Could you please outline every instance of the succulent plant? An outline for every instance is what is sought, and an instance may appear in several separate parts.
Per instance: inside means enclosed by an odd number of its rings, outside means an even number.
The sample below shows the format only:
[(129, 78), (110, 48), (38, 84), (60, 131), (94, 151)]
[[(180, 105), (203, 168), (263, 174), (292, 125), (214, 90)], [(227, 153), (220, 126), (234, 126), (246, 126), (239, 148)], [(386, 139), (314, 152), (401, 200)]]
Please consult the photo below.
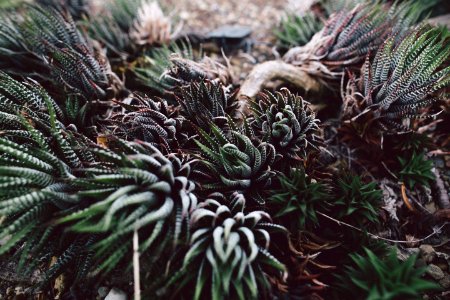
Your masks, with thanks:
[(256, 100), (251, 102), (251, 107), (255, 121), (254, 123), (258, 131), (263, 136), (262, 140), (273, 145), (278, 153), (288, 160), (297, 160), (304, 159), (309, 151), (316, 149), (320, 141), (318, 135), (318, 119), (315, 118), (315, 114), (308, 106), (308, 102), (304, 101), (301, 97), (293, 94), (287, 89), (282, 89), (281, 91), (274, 94), (267, 92), (259, 94)]
[(36, 2), (44, 7), (49, 8), (56, 8), (61, 11), (66, 10), (70, 13), (70, 15), (79, 20), (85, 15), (91, 14), (94, 8), (93, 1), (89, 0), (37, 0)]
[(177, 80), (179, 86), (186, 85), (193, 81), (199, 82), (206, 79), (220, 82), (225, 86), (233, 84), (234, 76), (230, 68), (228, 60), (226, 58), (226, 66), (207, 56), (202, 56), (201, 59), (194, 60), (182, 57), (178, 54), (173, 54), (170, 59), (172, 66), (166, 73), (167, 77)]
[(105, 8), (101, 16), (95, 17), (89, 24), (89, 32), (93, 38), (99, 41), (108, 49), (110, 58), (114, 60), (131, 61), (144, 54), (146, 50), (161, 46), (167, 46), (175, 39), (180, 27), (174, 29), (172, 24), (173, 20), (169, 17), (165, 15), (158, 2), (154, 0), (112, 0)]
[(332, 1), (322, 0), (320, 1), (315, 1), (315, 7), (311, 7), (309, 10), (305, 10), (304, 1), (292, 1), (287, 10), (286, 16), (282, 20), (278, 28), (275, 32), (279, 44), (283, 49), (287, 49), (298, 46), (302, 46), (308, 43), (314, 35), (322, 29), (324, 25), (323, 18), (327, 19), (334, 13), (344, 10), (348, 11), (364, 1), (358, 0), (334, 0)]
[(289, 14), (283, 18), (279, 27), (281, 27), (274, 32), (277, 37), (279, 45), (284, 49), (288, 49), (292, 47), (304, 45), (309, 42), (313, 35), (319, 31), (323, 26), (322, 21), (313, 13), (308, 12), (302, 15)]
[[(32, 6), (26, 12), (23, 19), (3, 17), (0, 21), (0, 44), (8, 70), (18, 74), (27, 74), (37, 72), (42, 73), (44, 78), (57, 81), (63, 87), (70, 91), (82, 94), (88, 100), (106, 97), (106, 89), (113, 85), (113, 78), (108, 76), (108, 61), (99, 58), (100, 54), (95, 52), (84, 36), (78, 31), (74, 22), (69, 14), (63, 14), (55, 9)], [(121, 86), (120, 80), (115, 80), (115, 84)]]
[(134, 96), (131, 100), (131, 104), (118, 103), (122, 108), (122, 112), (114, 113), (102, 122), (107, 127), (109, 132), (114, 135), (130, 141), (137, 139), (147, 142), (164, 152), (169, 153), (176, 151), (179, 147), (178, 138), (180, 134), (179, 130), (181, 125), (172, 108), (170, 108), (165, 100), (161, 99), (154, 100), (147, 97)]
[(271, 180), (275, 173), (271, 170), (274, 162), (276, 153), (274, 146), (268, 143), (255, 141), (254, 145), (252, 141), (252, 133), (248, 131), (240, 132), (237, 128), (233, 128), (227, 137), (219, 127), (210, 123), (211, 133), (209, 134), (199, 127), (198, 129), (200, 140), (196, 142), (201, 152), (201, 168), (196, 171), (200, 176), (199, 182), (202, 189), (208, 191), (217, 191), (226, 192), (237, 191), (245, 195), (248, 200), (255, 201), (260, 204), (264, 203), (263, 195), (270, 185)]
[[(55, 255), (58, 261), (48, 269), (42, 281), (43, 285), (70, 267), (80, 263), (75, 280), (86, 280), (88, 271), (101, 270), (103, 275), (117, 267), (132, 248), (130, 236), (137, 229), (140, 236), (143, 259), (151, 253), (160, 255), (163, 248), (174, 247), (183, 239), (187, 240), (189, 213), (196, 205), (196, 197), (192, 192), (195, 184), (188, 179), (191, 167), (173, 155), (164, 156), (152, 146), (144, 142), (130, 143), (111, 137), (107, 144), (112, 150), (101, 148), (79, 133), (68, 130), (60, 120), (64, 116), (54, 101), (38, 86), (21, 84), (5, 74), (0, 74), (0, 174), (0, 214), (4, 219), (1, 225), (0, 236), (4, 237), (13, 236), (6, 245), (2, 245), (0, 253), (4, 254), (21, 243), (26, 243), (18, 251), (22, 265), (27, 265), (30, 272), (38, 268), (40, 263), (47, 262)], [(55, 235), (51, 240), (49, 235)]]
[(411, 32), (396, 44), (395, 36), (389, 37), (380, 48), (372, 61), (368, 56), (359, 76), (351, 77), (344, 95), (343, 120), (355, 129), (361, 137), (367, 140), (370, 135), (375, 136), (380, 140), (383, 133), (396, 133), (409, 130), (403, 123), (408, 118), (420, 117), (421, 108), (426, 108), (440, 98), (439, 92), (449, 83), (450, 68), (443, 65), (450, 55), (450, 47), (444, 42), (448, 38), (445, 30), (424, 25)]
[(180, 28), (176, 29), (172, 28), (172, 22), (169, 17), (165, 16), (157, 0), (146, 1), (142, 1), (138, 10), (132, 27), (129, 34), (132, 40), (138, 45), (166, 45), (172, 41)]
[(337, 179), (334, 195), (335, 199), (329, 203), (330, 205), (329, 209), (336, 218), (340, 219), (363, 226), (363, 224), (375, 224), (379, 222), (378, 213), (378, 209), (381, 204), (382, 192), (377, 186), (376, 182), (364, 183), (361, 178), (362, 177), (346, 174)]
[(253, 211), (247, 212), (245, 208), (246, 202), (243, 194), (235, 193), (228, 198), (221, 194), (216, 193), (201, 203), (193, 213), (191, 218), (192, 232), (189, 250), (185, 254), (181, 270), (183, 282), (191, 281), (195, 286), (192, 299), (200, 299), (204, 297), (215, 299), (257, 299), (266, 294), (270, 288), (269, 284), (264, 273), (269, 271), (272, 276), (281, 277), (285, 269), (284, 265), (280, 262), (269, 252), (272, 235), (278, 231), (285, 232), (283, 227), (273, 224), (269, 215), (262, 211)]
[(89, 246), (92, 241), (90, 236), (81, 236), (67, 232), (62, 228), (50, 223), (60, 212), (76, 208), (81, 203), (70, 196), (74, 191), (73, 180), (80, 174), (79, 169), (95, 161), (95, 154), (88, 149), (87, 139), (78, 139), (79, 135), (64, 126), (64, 115), (55, 102), (41, 87), (31, 83), (23, 84), (0, 72), (0, 215), (2, 219), (0, 227), (0, 236), (9, 241), (0, 248), (0, 255), (13, 252), (19, 257), (18, 268), (30, 274), (55, 257), (57, 258), (53, 265), (41, 277), (40, 285), (45, 285), (76, 262), (78, 269), (71, 274), (75, 281), (86, 279), (87, 269), (91, 254)]
[(202, 53), (195, 53), (188, 39), (185, 41), (178, 41), (167, 46), (163, 46), (151, 49), (145, 53), (145, 55), (137, 60), (138, 64), (132, 71), (138, 79), (138, 83), (157, 91), (162, 94), (175, 92), (176, 88), (188, 86), (192, 81), (199, 82), (205, 80), (219, 82), (226, 86), (233, 83), (234, 78), (230, 68), (207, 56)]
[(424, 153), (416, 154), (414, 151), (409, 159), (406, 158), (398, 157), (401, 166), (401, 170), (399, 173), (400, 180), (407, 184), (408, 187), (412, 189), (417, 183), (424, 186), (429, 186), (430, 181), (434, 181), (435, 177), (432, 171), (433, 165), (433, 161), (425, 159)]
[(329, 192), (327, 192), (327, 187), (323, 184), (316, 182), (305, 174), (304, 170), (300, 169), (291, 169), (289, 175), (281, 175), (278, 177), (281, 187), (273, 191), (271, 196), (267, 201), (268, 210), (279, 223), (287, 227), (292, 233), (306, 228), (312, 228), (318, 224), (317, 210), (323, 210), (330, 198)]
[(172, 91), (179, 85), (179, 81), (176, 77), (168, 76), (169, 70), (173, 67), (172, 58), (176, 56), (184, 59), (195, 60), (195, 58), (191, 44), (188, 42), (181, 42), (150, 49), (141, 59), (138, 59), (138, 64), (133, 70), (138, 82), (143, 85), (157, 91), (163, 95), (166, 91)]
[(360, 299), (422, 299), (422, 292), (436, 289), (437, 285), (421, 278), (425, 272), (425, 268), (415, 268), (414, 264), (416, 260), (416, 256), (410, 256), (406, 261), (402, 262), (397, 258), (396, 249), (392, 250), (388, 257), (384, 258), (377, 257), (372, 251), (365, 249), (366, 254), (364, 256), (357, 254), (349, 254), (354, 264), (351, 266), (347, 266), (344, 274), (338, 276), (339, 283), (337, 287), (341, 292), (340, 297)]
[(344, 69), (360, 65), (368, 54), (376, 50), (383, 43), (393, 27), (397, 30), (396, 34), (400, 35), (419, 20), (424, 8), (410, 1), (397, 5), (390, 6), (376, 2), (374, 3), (359, 4), (350, 11), (345, 9), (330, 16), (323, 29), (313, 36), (310, 42), (303, 46), (295, 47), (289, 50), (282, 59), (286, 62), (298, 66), (309, 74), (318, 78), (339, 79), (343, 73)]
[[(197, 206), (197, 198), (192, 192), (195, 184), (189, 179), (190, 166), (182, 161), (174, 155), (164, 156), (155, 148), (149, 144), (142, 142), (133, 143), (116, 140), (118, 149), (123, 149), (117, 153), (104, 149), (95, 150), (102, 158), (104, 167), (90, 168), (84, 169), (86, 176), (75, 180), (73, 184), (77, 190), (75, 197), (85, 208), (74, 211), (59, 219), (58, 223), (64, 223), (69, 230), (82, 233), (92, 233), (97, 235), (96, 241), (92, 246), (95, 251), (93, 264), (106, 273), (117, 267), (132, 250), (132, 237), (134, 230), (138, 231), (140, 241), (139, 250), (145, 258), (146, 254), (155, 258), (163, 251), (174, 247), (184, 239), (188, 238), (188, 226), (190, 212)], [(109, 162), (112, 166), (104, 165)]]
[[(423, 269), (413, 270), (414, 258), (401, 263), (393, 255), (381, 259), (387, 245), (374, 238), (382, 220), (389, 226), (399, 225), (395, 211), (390, 211), (398, 184), (383, 177), (386, 170), (400, 181), (403, 195), (406, 187), (418, 194), (436, 193), (437, 201), (445, 202), (444, 186), (424, 153), (447, 146), (443, 120), (419, 120), (437, 116), (436, 109), (446, 109), (444, 100), (450, 80), (448, 62), (450, 51), (448, 30), (424, 25), (413, 27), (436, 1), (320, 0), (303, 16), (296, 11), (283, 24), (279, 38), (290, 51), (280, 60), (261, 63), (241, 85), (236, 81), (227, 57), (210, 58), (188, 40), (179, 39), (175, 18), (154, 0), (40, 0), (4, 9), (4, 1), (0, 0), (0, 221), (0, 260), (16, 268), (27, 297), (37, 289), (43, 297), (76, 297), (80, 288), (84, 298), (91, 298), (91, 286), (114, 284), (131, 294), (130, 281), (136, 289), (142, 286), (142, 299), (321, 299), (330, 295), (340, 299), (411, 299), (434, 286), (420, 279)], [(280, 80), (309, 93), (320, 91), (321, 83), (334, 84), (341, 78), (343, 92), (321, 94), (332, 99), (343, 97), (342, 111), (319, 110), (324, 122), (321, 126), (309, 103), (287, 89), (276, 90)], [(442, 220), (433, 218), (418, 227), (413, 223), (397, 228), (400, 236), (416, 235), (420, 230)], [(378, 214), (382, 204), (392, 218), (383, 220)], [(403, 221), (413, 217), (410, 210), (402, 210)], [(267, 86), (275, 92), (256, 93)], [(338, 171), (348, 163), (348, 174)], [(242, 106), (248, 96), (248, 110)]]
[(176, 98), (181, 108), (181, 114), (183, 116), (194, 124), (202, 128), (206, 128), (211, 123), (219, 123), (226, 124), (227, 116), (231, 115), (235, 115), (238, 104), (235, 93), (230, 94), (226, 92), (225, 88), (222, 84), (212, 81), (203, 81), (190, 83), (189, 86), (181, 87)]

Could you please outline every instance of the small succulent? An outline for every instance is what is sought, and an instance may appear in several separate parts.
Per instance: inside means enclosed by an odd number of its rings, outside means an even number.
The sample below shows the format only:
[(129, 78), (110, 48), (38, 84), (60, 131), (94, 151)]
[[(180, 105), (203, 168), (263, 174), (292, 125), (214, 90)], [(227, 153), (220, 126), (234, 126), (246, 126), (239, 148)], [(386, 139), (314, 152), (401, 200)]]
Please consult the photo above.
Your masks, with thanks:
[[(306, 10), (302, 1), (292, 1), (288, 8), (289, 11), (282, 20), (278, 28), (275, 32), (279, 44), (283, 49), (287, 49), (298, 46), (302, 46), (308, 43), (314, 35), (322, 29), (324, 25), (323, 18), (328, 18), (334, 13), (344, 10), (348, 11), (358, 4), (364, 2), (360, 0), (334, 0), (332, 1), (322, 0), (320, 1), (315, 1), (316, 7), (312, 7)], [(302, 13), (298, 13), (299, 10)]]
[(246, 202), (243, 194), (235, 193), (228, 198), (221, 194), (216, 193), (201, 203), (193, 213), (191, 218), (192, 232), (189, 250), (185, 254), (182, 267), (182, 282), (192, 281), (195, 286), (192, 299), (200, 299), (204, 297), (216, 300), (221, 299), (257, 299), (266, 294), (270, 288), (269, 284), (264, 273), (268, 272), (273, 276), (281, 277), (286, 267), (274, 257), (269, 251), (272, 236), (275, 232), (286, 231), (283, 227), (273, 224), (269, 215), (262, 211), (253, 211), (247, 212), (245, 208)]
[(392, 300), (397, 299), (422, 299), (421, 292), (437, 289), (437, 285), (421, 278), (425, 272), (425, 268), (420, 268), (416, 269), (414, 265), (416, 257), (411, 255), (406, 261), (402, 262), (397, 258), (396, 249), (392, 250), (388, 257), (384, 258), (377, 257), (372, 251), (365, 249), (365, 255), (353, 254), (349, 254), (354, 264), (351, 266), (347, 266), (344, 274), (337, 276), (339, 282), (336, 288), (341, 291), (340, 297), (344, 298), (363, 299), (371, 300), (380, 299)]
[(179, 148), (178, 138), (179, 134), (179, 130), (181, 125), (172, 108), (170, 108), (165, 100), (161, 99), (154, 100), (147, 97), (134, 96), (131, 100), (130, 104), (118, 103), (122, 108), (122, 112), (114, 113), (101, 123), (105, 124), (109, 132), (114, 135), (131, 141), (137, 139), (150, 143), (157, 148), (167, 153), (173, 152)]
[(238, 104), (236, 97), (237, 93), (229, 94), (227, 93), (224, 86), (220, 83), (204, 80), (206, 81), (192, 82), (188, 85), (180, 88), (176, 98), (181, 108), (181, 114), (183, 116), (194, 124), (202, 128), (207, 128), (209, 123), (226, 123), (227, 116), (235, 114)]
[(416, 154), (414, 151), (409, 159), (398, 157), (401, 166), (401, 170), (399, 173), (400, 180), (407, 184), (408, 187), (412, 189), (417, 183), (424, 186), (429, 186), (430, 181), (434, 181), (435, 177), (432, 171), (433, 165), (433, 161), (425, 159), (424, 153)]
[(132, 69), (137, 78), (138, 83), (154, 90), (162, 94), (175, 92), (178, 87), (185, 87), (191, 84), (191, 82), (212, 81), (228, 86), (233, 83), (234, 77), (229, 67), (224, 65), (202, 53), (195, 54), (189, 41), (186, 41), (178, 41), (167, 46), (165, 45), (157, 48), (153, 48), (146, 52), (144, 56), (140, 57), (137, 61), (137, 66)]
[(275, 174), (271, 169), (274, 162), (276, 153), (274, 146), (268, 143), (255, 141), (254, 145), (251, 139), (253, 133), (249, 131), (242, 133), (235, 127), (230, 131), (228, 136), (216, 125), (210, 124), (211, 133), (209, 134), (199, 127), (198, 129), (200, 141), (196, 141), (198, 146), (201, 151), (200, 155), (201, 159), (200, 163), (203, 170), (196, 170), (201, 178), (199, 179), (201, 188), (207, 191), (217, 191), (226, 192), (237, 191), (245, 195), (247, 199), (263, 205), (264, 201), (262, 196), (270, 185), (272, 178)]
[(170, 69), (174, 66), (172, 62), (173, 57), (177, 57), (189, 60), (195, 60), (196, 58), (194, 55), (192, 47), (189, 42), (181, 42), (150, 49), (142, 58), (138, 59), (138, 65), (133, 69), (133, 73), (136, 75), (138, 83), (157, 91), (163, 95), (166, 91), (171, 91), (175, 89), (175, 87), (179, 85), (179, 80), (175, 77), (169, 76)]
[(178, 54), (173, 54), (170, 59), (172, 66), (167, 72), (166, 76), (176, 80), (179, 86), (186, 85), (193, 81), (199, 82), (206, 79), (219, 82), (226, 86), (233, 84), (234, 76), (230, 68), (228, 60), (226, 58), (226, 65), (223, 64), (207, 56), (201, 56), (201, 59), (194, 60), (182, 57)]
[(308, 12), (302, 15), (290, 14), (283, 18), (279, 27), (281, 27), (274, 32), (277, 37), (279, 45), (284, 49), (288, 49), (292, 47), (305, 45), (312, 37), (316, 33), (323, 27), (322, 21), (314, 13)]
[(251, 102), (251, 107), (255, 120), (255, 126), (262, 136), (264, 141), (274, 145), (277, 153), (289, 160), (297, 160), (304, 159), (308, 153), (313, 149), (317, 149), (319, 143), (318, 130), (318, 120), (315, 115), (308, 106), (308, 102), (304, 101), (301, 97), (293, 94), (287, 89), (283, 89), (275, 94), (268, 92), (260, 93), (256, 100)]
[(330, 212), (339, 219), (348, 220), (349, 222), (361, 225), (369, 223), (374, 224), (379, 222), (378, 215), (378, 208), (381, 204), (382, 192), (377, 186), (376, 182), (364, 183), (361, 178), (362, 177), (346, 174), (339, 178), (338, 177), (334, 194), (335, 200), (330, 203)]
[(313, 227), (318, 224), (318, 219), (316, 211), (325, 207), (325, 202), (329, 201), (330, 196), (327, 191), (327, 187), (320, 183), (316, 182), (306, 175), (303, 169), (291, 169), (289, 176), (283, 175), (278, 176), (281, 186), (279, 189), (273, 191), (271, 196), (267, 201), (267, 207), (277, 221), (287, 227), (292, 233), (302, 229)]
[(173, 42), (180, 27), (173, 29), (173, 22), (171, 18), (165, 15), (158, 2), (154, 0), (112, 0), (105, 8), (101, 16), (96, 16), (88, 25), (91, 36), (102, 43), (108, 50), (108, 55), (112, 60), (131, 61), (144, 54), (147, 50), (155, 47), (166, 46)]
[(172, 22), (169, 17), (165, 16), (157, 0), (146, 1), (142, 1), (138, 10), (134, 21), (129, 33), (132, 40), (138, 45), (167, 45), (172, 41), (177, 34), (177, 31), (181, 28), (175, 29), (172, 28)]

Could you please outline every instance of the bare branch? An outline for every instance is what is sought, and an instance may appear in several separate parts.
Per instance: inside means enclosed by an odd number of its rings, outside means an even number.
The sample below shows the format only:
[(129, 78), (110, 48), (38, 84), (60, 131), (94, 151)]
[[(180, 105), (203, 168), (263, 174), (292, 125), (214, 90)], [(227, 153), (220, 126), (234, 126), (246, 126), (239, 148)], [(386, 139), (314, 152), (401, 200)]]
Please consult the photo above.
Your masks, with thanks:
[(243, 84), (240, 90), (240, 95), (252, 98), (255, 96), (270, 83), (276, 80), (280, 80), (284, 82), (289, 83), (297, 87), (302, 88), (306, 91), (319, 91), (321, 85), (320, 82), (309, 75), (298, 67), (292, 65), (281, 61), (269, 61), (255, 66)]

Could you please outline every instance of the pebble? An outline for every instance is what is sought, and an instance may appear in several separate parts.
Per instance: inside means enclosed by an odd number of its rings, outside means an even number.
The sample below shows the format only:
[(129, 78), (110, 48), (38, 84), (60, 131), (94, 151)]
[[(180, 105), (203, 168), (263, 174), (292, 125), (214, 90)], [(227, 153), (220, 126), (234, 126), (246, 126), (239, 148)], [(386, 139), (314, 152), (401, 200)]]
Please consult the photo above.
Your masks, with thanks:
[(430, 245), (424, 244), (419, 247), (421, 254), (422, 258), (426, 261), (424, 262), (430, 263), (433, 261), (436, 256), (436, 254), (434, 248)]
[(443, 279), (439, 280), (439, 284), (445, 289), (447, 290), (450, 289), (450, 276), (448, 273)]
[(127, 300), (127, 296), (126, 293), (121, 290), (116, 288), (112, 288), (108, 294), (105, 298), (104, 300)]
[(109, 289), (110, 288), (106, 287), (102, 286), (103, 287), (99, 287), (97, 292), (98, 292), (99, 297), (102, 299), (103, 299), (108, 295)]
[(433, 264), (429, 264), (427, 270), (427, 274), (429, 274), (432, 278), (436, 280), (440, 280), (444, 278), (445, 276), (444, 272), (437, 266)]

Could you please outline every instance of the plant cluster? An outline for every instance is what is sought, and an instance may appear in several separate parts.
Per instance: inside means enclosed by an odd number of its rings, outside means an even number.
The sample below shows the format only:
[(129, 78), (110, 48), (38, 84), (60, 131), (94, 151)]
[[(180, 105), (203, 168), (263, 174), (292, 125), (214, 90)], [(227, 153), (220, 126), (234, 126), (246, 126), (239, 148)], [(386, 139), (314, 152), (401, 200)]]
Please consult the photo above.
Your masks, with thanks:
[[(242, 99), (228, 67), (199, 53), (189, 42), (177, 40), (178, 30), (155, 0), (112, 0), (95, 15), (91, 1), (39, 1), (0, 17), (0, 224), (0, 259), (9, 258), (26, 277), (38, 273), (43, 276), (31, 284), (34, 290), (51, 296), (53, 282), (64, 277), (67, 294), (81, 288), (92, 299), (89, 288), (98, 284), (117, 285), (131, 293), (130, 282), (141, 286), (146, 299), (319, 299), (331, 297), (338, 299), (413, 299), (436, 287), (422, 278), (423, 270), (414, 268), (415, 256), (400, 263), (394, 250), (389, 256), (382, 255), (387, 246), (377, 234), (395, 221), (387, 218), (386, 181), (416, 194), (431, 186), (433, 162), (425, 155), (434, 136), (422, 133), (431, 126), (428, 122), (450, 82), (448, 31), (426, 25), (411, 27), (421, 18), (423, 5), (408, 1), (391, 5), (377, 1), (354, 5), (347, 1), (339, 2), (346, 8), (332, 15), (330, 7), (323, 16), (329, 19), (316, 35), (304, 35), (305, 46), (290, 48), (284, 60), (320, 77), (335, 79), (346, 73), (342, 80), (342, 107), (333, 121), (316, 113), (307, 96), (288, 88), (261, 92), (253, 99)], [(363, 160), (369, 151), (380, 157), (383, 168), (373, 168)], [(405, 228), (383, 239), (405, 239)], [(400, 212), (408, 216), (410, 204)], [(288, 37), (286, 47), (294, 45)]]
[(341, 1), (341, 8), (329, 17), (321, 30), (314, 34), (310, 40), (304, 45), (298, 45), (288, 50), (282, 59), (286, 62), (298, 66), (312, 76), (320, 78), (339, 79), (346, 68), (353, 68), (363, 61), (368, 54), (376, 51), (390, 34), (394, 40), (400, 37), (412, 26), (418, 22), (428, 5), (421, 2), (408, 1), (400, 4), (387, 5), (381, 1), (363, 2), (356, 5), (350, 1)]

